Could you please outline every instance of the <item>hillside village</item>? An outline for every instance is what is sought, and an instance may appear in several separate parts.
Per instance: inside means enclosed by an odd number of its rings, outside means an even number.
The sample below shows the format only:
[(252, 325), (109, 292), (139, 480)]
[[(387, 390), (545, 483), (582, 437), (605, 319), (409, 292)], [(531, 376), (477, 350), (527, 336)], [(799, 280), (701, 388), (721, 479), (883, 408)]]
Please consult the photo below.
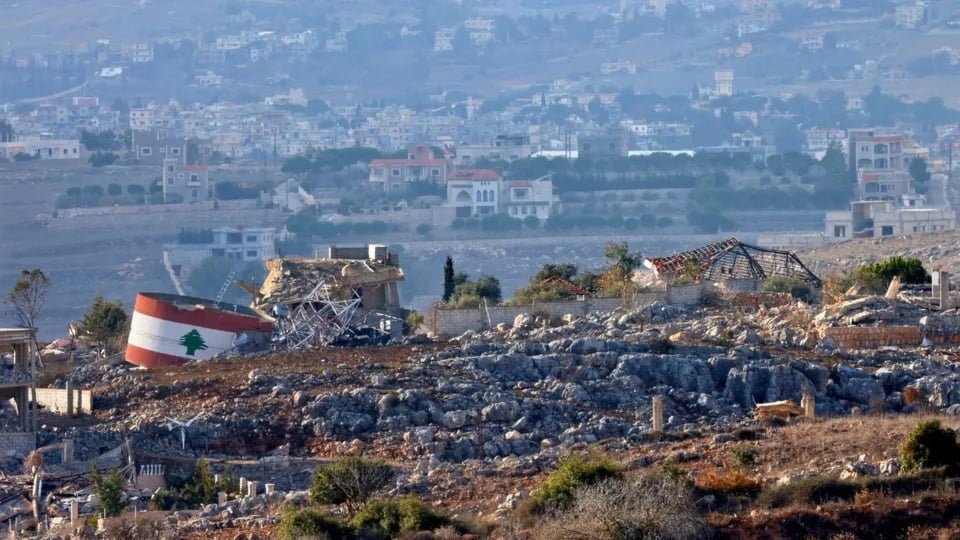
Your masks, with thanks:
[(232, 0), (225, 2), (0, 2), (0, 271), (0, 532), (14, 538), (327, 539), (950, 538), (960, 536), (960, 374), (960, 239), (955, 151), (960, 149), (960, 101), (947, 91), (960, 77), (960, 2), (899, 0), (401, 0), (393, 3)]

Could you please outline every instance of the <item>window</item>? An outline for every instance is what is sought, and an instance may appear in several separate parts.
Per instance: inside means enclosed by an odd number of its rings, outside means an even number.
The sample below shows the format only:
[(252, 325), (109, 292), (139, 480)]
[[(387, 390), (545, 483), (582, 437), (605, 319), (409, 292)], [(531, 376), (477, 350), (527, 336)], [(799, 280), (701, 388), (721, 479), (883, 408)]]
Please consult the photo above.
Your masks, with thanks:
[(893, 234), (893, 226), (882, 226), (881, 229), (881, 236), (892, 236)]
[(399, 168), (396, 168), (392, 169), (392, 174), (394, 177), (398, 177), (401, 176), (401, 171)]
[(64, 148), (66, 149), (63, 149), (62, 153), (64, 154), (62, 155), (68, 155), (69, 153), (68, 149)]
[(381, 168), (374, 168), (372, 171), (372, 175), (376, 177), (382, 177), (384, 172), (385, 171)]
[(190, 181), (193, 182), (199, 182), (200, 180), (199, 175), (197, 174), (191, 174), (190, 177)]
[(216, 248), (212, 249), (212, 255), (215, 257), (224, 257), (225, 255), (225, 250), (222, 248)]
[(436, 168), (435, 168), (431, 170), (432, 177), (433, 176), (439, 176), (440, 174), (440, 169)]
[(536, 206), (532, 206), (531, 209), (531, 215), (537, 216), (537, 208)]
[(176, 147), (174, 147), (170, 149), (170, 154), (175, 156), (179, 156), (180, 154), (180, 148)]
[(174, 165), (167, 165), (167, 171), (170, 172), (174, 172)]
[(515, 205), (513, 208), (512, 206), (512, 214), (517, 215), (518, 213), (518, 209)]
[(246, 251), (246, 256), (249, 258), (255, 258), (258, 256), (258, 252), (255, 250), (250, 250)]
[(834, 227), (834, 237), (841, 238), (845, 238), (846, 236), (846, 227), (841, 225), (839, 225)]
[(161, 154), (164, 154), (166, 152), (166, 148), (165, 147), (161, 147), (159, 150)]
[(227, 244), (240, 244), (242, 241), (242, 234), (238, 232), (234, 233), (235, 232), (230, 232), (226, 234)]
[(257, 236), (255, 235), (247, 235), (246, 238), (246, 242), (251, 243), (256, 242), (257, 240)]
[(528, 211), (528, 210), (527, 206), (523, 206), (521, 209), (522, 216), (523, 215), (527, 215)]
[(152, 154), (152, 148), (150, 147), (142, 147), (141, 150), (141, 155), (146, 156), (148, 156)]

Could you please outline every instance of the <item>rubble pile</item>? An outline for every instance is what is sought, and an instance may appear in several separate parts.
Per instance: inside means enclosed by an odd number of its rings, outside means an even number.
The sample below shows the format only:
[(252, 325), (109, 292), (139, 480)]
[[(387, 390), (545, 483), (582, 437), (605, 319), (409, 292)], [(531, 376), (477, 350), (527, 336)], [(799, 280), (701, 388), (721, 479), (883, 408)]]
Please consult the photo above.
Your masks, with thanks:
[(827, 306), (814, 318), (814, 323), (819, 326), (869, 326), (920, 325), (920, 319), (929, 313), (929, 309), (923, 306), (900, 299), (893, 299), (880, 296), (869, 296), (844, 301), (833, 305)]

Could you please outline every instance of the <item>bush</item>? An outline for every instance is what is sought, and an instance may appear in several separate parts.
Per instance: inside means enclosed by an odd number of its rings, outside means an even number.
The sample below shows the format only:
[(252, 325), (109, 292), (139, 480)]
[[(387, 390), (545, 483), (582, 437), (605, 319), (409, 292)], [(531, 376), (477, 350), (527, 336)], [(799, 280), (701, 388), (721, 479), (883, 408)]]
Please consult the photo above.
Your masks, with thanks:
[(757, 463), (758, 452), (755, 448), (748, 446), (736, 446), (729, 449), (736, 463), (740, 466), (751, 466)]
[(421, 531), (433, 530), (450, 524), (448, 519), (431, 511), (416, 495), (409, 495), (400, 499), (378, 499), (368, 502), (354, 517), (351, 523), (358, 534), (373, 532), (393, 538), (402, 532)]
[(853, 483), (825, 477), (813, 477), (763, 491), (757, 500), (759, 506), (767, 508), (782, 508), (794, 505), (817, 505), (834, 501), (853, 501), (860, 487)]
[(894, 277), (899, 276), (903, 283), (916, 284), (922, 284), (931, 282), (931, 277), (923, 267), (922, 262), (918, 259), (910, 257), (893, 256), (882, 261), (861, 266), (858, 270), (858, 276), (879, 280), (886, 286)]
[(900, 459), (903, 470), (909, 472), (927, 468), (946, 467), (954, 472), (960, 464), (960, 446), (957, 442), (956, 431), (941, 426), (939, 420), (920, 422), (907, 436), (900, 449)]
[(432, 225), (426, 224), (425, 223), (417, 226), (416, 229), (417, 234), (423, 235), (427, 235), (428, 234), (432, 231)]
[(779, 276), (775, 276), (766, 280), (761, 287), (761, 292), (782, 293), (789, 293), (795, 299), (807, 301), (811, 299), (812, 295), (812, 290), (809, 284), (800, 279), (795, 277)]
[(396, 474), (396, 470), (390, 465), (384, 462), (352, 457), (336, 459), (331, 465), (318, 467), (310, 491), (311, 497), (315, 502), (327, 504), (345, 504), (348, 513), (352, 515), (375, 494), (387, 487)]
[(297, 510), (286, 507), (282, 513), (277, 532), (279, 537), (284, 540), (299, 540), (305, 538), (317, 539), (332, 538), (338, 538), (342, 536), (339, 525), (319, 510), (308, 508)]
[(102, 152), (98, 151), (91, 155), (88, 160), (91, 165), (96, 168), (112, 165), (114, 163), (119, 159), (119, 155), (111, 152)]
[(539, 510), (565, 507), (573, 501), (576, 491), (582, 487), (592, 485), (609, 479), (620, 478), (622, 474), (619, 467), (610, 460), (603, 458), (598, 458), (587, 460), (579, 458), (573, 458), (562, 461), (557, 469), (547, 477), (531, 495), (531, 499)]
[(533, 537), (538, 540), (554, 540), (571, 538), (610, 539), (658, 538), (663, 539), (680, 539), (709, 537), (708, 529), (697, 510), (690, 490), (683, 482), (664, 475), (642, 477), (634, 480), (610, 479), (577, 490), (568, 508), (555, 510), (542, 520), (535, 529)]

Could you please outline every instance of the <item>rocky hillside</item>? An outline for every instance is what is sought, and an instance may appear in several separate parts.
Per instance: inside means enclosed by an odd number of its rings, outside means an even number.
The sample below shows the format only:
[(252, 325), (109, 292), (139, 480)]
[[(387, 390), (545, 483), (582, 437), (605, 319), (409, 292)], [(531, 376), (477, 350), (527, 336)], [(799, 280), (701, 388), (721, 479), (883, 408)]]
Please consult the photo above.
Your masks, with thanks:
[[(290, 465), (288, 473), (271, 475), (279, 490), (294, 493), (308, 486), (313, 465), (297, 460), (359, 455), (388, 459), (404, 471), (390, 493), (414, 493), (447, 512), (494, 520), (508, 520), (538, 481), (569, 453), (595, 448), (613, 455), (630, 470), (649, 470), (668, 459), (682, 464), (695, 478), (706, 470), (728, 468), (732, 447), (749, 443), (759, 454), (748, 473), (765, 486), (820, 475), (855, 477), (896, 474), (897, 446), (919, 412), (960, 413), (960, 376), (952, 351), (924, 348), (845, 351), (808, 335), (817, 310), (803, 303), (742, 305), (721, 298), (716, 307), (686, 308), (656, 304), (638, 310), (549, 320), (528, 316), (486, 332), (465, 334), (448, 343), (360, 349), (327, 349), (295, 354), (274, 354), (209, 362), (153, 372), (135, 371), (125, 364), (89, 364), (76, 373), (81, 383), (95, 388), (98, 423), (87, 427), (42, 432), (43, 443), (68, 435), (75, 439), (79, 459), (93, 459), (100, 450), (120, 443), (124, 432), (137, 450), (156, 459), (247, 459), (271, 456)], [(817, 417), (833, 418), (784, 427), (757, 425), (755, 404), (781, 400), (799, 401), (806, 392), (815, 396)], [(651, 433), (652, 397), (664, 397), (666, 436)], [(193, 419), (181, 448), (180, 431), (169, 427), (169, 418)], [(718, 529), (749, 527), (740, 518), (713, 517)], [(202, 516), (206, 524), (236, 517), (215, 508)], [(246, 512), (270, 512), (269, 498), (257, 506), (246, 505)], [(5, 468), (16, 467), (16, 456), (7, 459)]]

